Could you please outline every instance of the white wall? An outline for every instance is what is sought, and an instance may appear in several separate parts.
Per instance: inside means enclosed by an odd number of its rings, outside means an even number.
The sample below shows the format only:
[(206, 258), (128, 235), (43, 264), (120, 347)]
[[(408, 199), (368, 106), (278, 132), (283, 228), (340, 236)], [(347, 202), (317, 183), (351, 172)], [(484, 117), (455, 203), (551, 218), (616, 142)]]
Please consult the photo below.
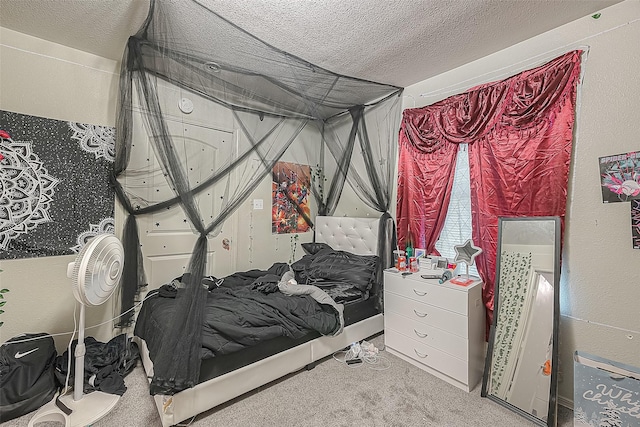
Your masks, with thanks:
[(602, 204), (598, 163), (598, 157), (640, 150), (638, 131), (640, 88), (640, 1), (628, 0), (603, 10), (599, 20), (588, 16), (441, 75), (426, 80), (405, 89), (404, 108), (428, 105), (481, 83), (499, 80), (537, 66), (572, 49), (589, 48), (583, 63), (584, 76), (577, 115), (562, 266), (561, 293), (559, 392), (562, 401), (573, 400), (573, 351), (579, 350), (640, 367), (640, 318), (637, 313), (640, 294), (640, 252), (631, 247), (630, 208), (628, 203)]
[[(25, 35), (0, 27), (0, 109), (8, 111), (55, 119), (109, 126), (115, 126), (116, 102), (119, 71), (116, 62)], [(0, 261), (0, 288), (10, 288), (10, 293), (5, 294), (5, 313), (0, 316), (4, 324), (0, 329), (0, 342), (24, 332), (39, 332), (60, 333), (74, 330), (73, 315), (75, 300), (72, 293), (70, 280), (66, 276), (67, 264), (74, 260), (74, 256), (50, 257)], [(87, 325), (95, 325), (110, 319), (112, 310), (108, 301), (103, 306), (87, 309)], [(99, 340), (108, 340), (111, 336), (111, 324), (86, 332)], [(69, 334), (55, 338), (58, 351), (68, 344)]]
[[(237, 270), (242, 271), (257, 268), (262, 269), (270, 266), (275, 262), (287, 262), (300, 259), (304, 254), (300, 244), (313, 241), (313, 230), (303, 233), (274, 235), (271, 231), (271, 176), (267, 176), (243, 204), (237, 215)], [(310, 123), (305, 128), (281, 160), (287, 162), (309, 165), (313, 167), (317, 164), (320, 153), (320, 137), (314, 125)], [(346, 183), (334, 216), (365, 217), (379, 217), (380, 213), (366, 206), (358, 197)], [(330, 157), (325, 166), (330, 175), (335, 167), (335, 162), (327, 149), (324, 155)], [(317, 210), (317, 205), (311, 193), (308, 197), (311, 206), (312, 220)], [(258, 210), (253, 208), (253, 202), (256, 198), (263, 201), (264, 209)], [(328, 191), (330, 180), (325, 185), (325, 192)]]

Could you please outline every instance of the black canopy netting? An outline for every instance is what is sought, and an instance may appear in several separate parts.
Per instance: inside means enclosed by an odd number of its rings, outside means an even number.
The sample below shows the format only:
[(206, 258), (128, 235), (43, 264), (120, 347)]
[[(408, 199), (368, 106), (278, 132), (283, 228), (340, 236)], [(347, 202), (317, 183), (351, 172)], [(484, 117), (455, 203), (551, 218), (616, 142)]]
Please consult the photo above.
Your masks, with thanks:
[[(381, 213), (379, 254), (382, 268), (391, 265), (395, 226), (388, 212), (392, 198), (396, 153), (396, 140), (400, 116), (401, 88), (336, 74), (268, 45), (210, 10), (205, 0), (152, 0), (148, 17), (140, 31), (128, 40), (121, 68), (116, 157), (112, 182), (120, 202), (128, 214), (123, 235), (125, 260), (120, 299), (123, 316), (119, 326), (129, 326), (133, 320), (132, 307), (140, 289), (146, 285), (138, 229), (138, 220), (165, 210), (180, 209), (198, 237), (183, 281), (187, 290), (178, 297), (171, 331), (165, 337), (162, 350), (155, 357), (151, 393), (171, 394), (196, 385), (199, 376), (201, 339), (200, 335), (206, 291), (200, 284), (205, 271), (207, 239), (216, 236), (223, 224), (262, 181), (269, 178), (276, 162), (306, 159), (322, 177), (313, 182), (312, 191), (319, 215), (332, 215), (347, 182), (364, 203)], [(198, 106), (199, 122), (211, 123), (211, 129), (232, 128), (240, 135), (235, 140), (212, 143), (216, 162), (207, 164), (185, 130), (191, 116), (175, 114), (176, 100), (186, 96)], [(203, 203), (205, 193), (210, 198), (213, 191), (219, 204)], [(380, 289), (372, 289), (372, 294), (381, 299)], [(313, 227), (312, 218), (304, 214), (306, 221)]]

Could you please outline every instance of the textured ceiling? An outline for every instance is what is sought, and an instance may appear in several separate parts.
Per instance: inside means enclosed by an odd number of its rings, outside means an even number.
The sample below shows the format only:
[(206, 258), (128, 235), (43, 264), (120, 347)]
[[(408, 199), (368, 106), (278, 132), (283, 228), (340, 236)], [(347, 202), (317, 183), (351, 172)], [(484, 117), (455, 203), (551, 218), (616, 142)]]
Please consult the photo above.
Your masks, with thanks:
[[(198, 0), (228, 20), (276, 47), (337, 73), (405, 87), (495, 52), (564, 24), (599, 11), (622, 0), (347, 0)], [(120, 60), (128, 36), (137, 30), (145, 18), (149, 0), (0, 0), (0, 26), (115, 60)]]

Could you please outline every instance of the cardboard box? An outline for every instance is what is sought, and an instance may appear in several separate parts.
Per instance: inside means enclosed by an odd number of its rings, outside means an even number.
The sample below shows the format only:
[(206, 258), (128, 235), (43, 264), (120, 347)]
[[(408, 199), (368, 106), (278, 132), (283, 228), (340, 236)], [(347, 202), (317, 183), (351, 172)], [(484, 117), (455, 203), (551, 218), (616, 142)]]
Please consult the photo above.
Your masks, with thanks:
[(582, 352), (576, 351), (574, 355), (574, 427), (613, 427), (640, 426), (640, 368), (635, 367), (612, 361)]

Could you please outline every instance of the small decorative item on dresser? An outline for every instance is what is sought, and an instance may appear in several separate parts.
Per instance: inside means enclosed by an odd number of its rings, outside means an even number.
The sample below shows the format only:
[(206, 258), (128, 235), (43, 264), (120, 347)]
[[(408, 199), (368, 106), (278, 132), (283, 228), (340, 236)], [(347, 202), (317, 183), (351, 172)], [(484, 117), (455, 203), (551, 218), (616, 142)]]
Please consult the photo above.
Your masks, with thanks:
[(457, 276), (457, 277), (451, 279), (450, 282), (457, 285), (463, 286), (467, 286), (474, 282), (477, 279), (469, 278), (465, 278), (461, 276)]
[(482, 249), (474, 245), (471, 239), (469, 239), (462, 245), (455, 245), (454, 248), (456, 252), (456, 255), (453, 262), (464, 262), (466, 267), (466, 279), (469, 279), (469, 266), (474, 264), (474, 259), (484, 251)]
[(394, 250), (394, 265), (397, 270), (402, 271), (406, 270), (406, 261), (405, 252), (402, 250), (396, 249), (398, 250)]
[(442, 284), (452, 279), (453, 275), (453, 270), (447, 269), (443, 271), (443, 273), (439, 280), (439, 283)]
[(418, 261), (416, 257), (412, 257), (410, 258), (409, 259), (409, 270), (414, 273), (418, 272), (419, 270), (419, 266)]
[(405, 271), (407, 268), (407, 263), (406, 258), (404, 255), (400, 255), (398, 258), (397, 269), (400, 271)]

